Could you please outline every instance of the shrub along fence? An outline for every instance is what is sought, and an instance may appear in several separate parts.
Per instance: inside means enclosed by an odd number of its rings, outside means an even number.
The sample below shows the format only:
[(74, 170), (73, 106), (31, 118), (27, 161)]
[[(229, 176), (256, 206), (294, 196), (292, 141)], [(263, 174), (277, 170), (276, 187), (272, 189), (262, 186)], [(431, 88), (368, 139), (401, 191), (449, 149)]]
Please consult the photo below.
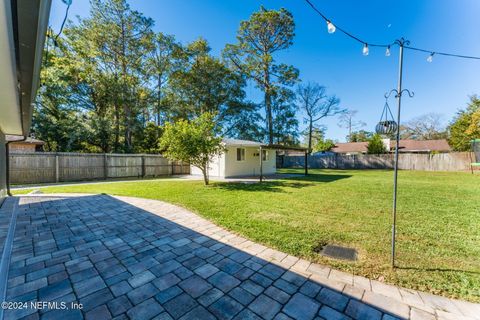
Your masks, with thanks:
[[(433, 171), (470, 171), (471, 155), (469, 152), (460, 152), (456, 153), (423, 154), (419, 153), (399, 153), (399, 169), (406, 170)], [(309, 168), (316, 168), (321, 169), (325, 168), (334, 169), (393, 169), (394, 163), (394, 154), (375, 155), (363, 154), (348, 155), (342, 154), (335, 154), (331, 155), (315, 155), (309, 156), (308, 160)], [(304, 156), (285, 156), (283, 160), (283, 168), (303, 167), (304, 160)], [(281, 160), (276, 163), (282, 163)]]
[(134, 154), (102, 154), (80, 153), (64, 153), (36, 152), (34, 153), (11, 153), (9, 158), (10, 162), (10, 180), (12, 184), (26, 184), (60, 182), (68, 182), (90, 180), (151, 177), (187, 174), (191, 173), (189, 164), (180, 162), (172, 162), (160, 155)]

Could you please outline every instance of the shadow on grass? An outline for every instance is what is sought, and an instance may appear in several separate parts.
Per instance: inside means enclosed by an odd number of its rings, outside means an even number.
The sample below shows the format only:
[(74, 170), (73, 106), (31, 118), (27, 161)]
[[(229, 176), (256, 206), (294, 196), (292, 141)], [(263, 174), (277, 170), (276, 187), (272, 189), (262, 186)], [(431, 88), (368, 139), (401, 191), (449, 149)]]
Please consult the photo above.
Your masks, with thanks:
[(427, 272), (459, 272), (466, 273), (474, 275), (480, 275), (480, 271), (464, 270), (460, 269), (442, 268), (437, 268), (419, 267), (415, 267), (403, 266), (405, 267), (400, 266), (396, 266), (396, 269), (401, 270), (411, 270)]
[(289, 180), (296, 180), (310, 182), (321, 182), (325, 183), (332, 182), (339, 180), (347, 179), (351, 177), (352, 177), (352, 175), (344, 174), (346, 175), (332, 174), (308, 173), (310, 174), (307, 175), (298, 175), (285, 177), (284, 179)]
[(335, 175), (313, 174), (305, 176), (303, 175), (296, 175), (294, 176), (285, 174), (285, 177), (281, 177), (281, 173), (276, 175), (276, 180), (269, 180), (261, 182), (257, 181), (239, 182), (218, 182), (212, 183), (212, 187), (234, 191), (273, 192), (286, 192), (284, 188), (294, 188), (298, 189), (302, 188), (315, 186), (315, 182), (327, 183), (352, 177), (349, 175)]

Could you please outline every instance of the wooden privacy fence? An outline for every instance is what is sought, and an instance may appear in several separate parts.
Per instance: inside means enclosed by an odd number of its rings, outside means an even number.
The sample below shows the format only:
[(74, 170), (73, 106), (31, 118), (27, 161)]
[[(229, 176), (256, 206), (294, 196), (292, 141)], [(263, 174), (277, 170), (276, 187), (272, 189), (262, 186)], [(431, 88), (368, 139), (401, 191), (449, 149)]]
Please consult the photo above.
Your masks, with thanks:
[[(460, 152), (456, 153), (422, 154), (418, 153), (399, 153), (399, 169), (406, 170), (431, 171), (469, 171), (471, 160), (469, 152)], [(375, 155), (363, 154), (348, 155), (342, 154), (335, 154), (331, 155), (315, 155), (309, 156), (308, 160), (309, 168), (316, 168), (320, 169), (324, 168), (335, 169), (393, 169), (394, 161), (394, 154)], [(283, 163), (283, 168), (303, 167), (304, 160), (304, 156), (285, 156), (283, 160), (276, 163)]]
[(78, 153), (64, 153), (36, 152), (34, 153), (11, 153), (9, 158), (10, 162), (10, 181), (14, 184), (27, 184), (91, 180), (125, 178), (133, 178), (165, 176), (171, 175), (190, 174), (190, 164), (179, 162), (172, 162), (160, 155), (134, 154), (100, 154)]

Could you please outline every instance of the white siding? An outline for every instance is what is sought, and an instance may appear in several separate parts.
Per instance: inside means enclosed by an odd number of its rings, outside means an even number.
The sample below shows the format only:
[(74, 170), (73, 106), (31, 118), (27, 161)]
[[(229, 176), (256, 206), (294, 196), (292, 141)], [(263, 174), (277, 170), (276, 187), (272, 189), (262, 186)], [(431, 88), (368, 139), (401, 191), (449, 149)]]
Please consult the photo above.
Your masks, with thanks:
[[(245, 161), (237, 161), (237, 147), (231, 146), (227, 148), (225, 156), (225, 177), (250, 176), (259, 176), (260, 166), (259, 148), (255, 147), (245, 147)], [(268, 160), (263, 162), (263, 174), (274, 174), (276, 171), (276, 154), (275, 150), (268, 150)]]
[[(209, 176), (215, 178), (215, 177), (222, 178), (246, 176), (259, 176), (260, 168), (259, 147), (245, 147), (227, 146), (225, 153), (214, 158), (211, 162), (209, 168)], [(263, 162), (263, 175), (276, 174), (276, 150), (268, 150), (268, 160)], [(237, 161), (237, 148), (245, 148), (245, 161)], [(197, 167), (191, 166), (191, 175), (203, 175)]]
[[(223, 154), (222, 155), (216, 156), (213, 158), (209, 165), (209, 176), (212, 177), (217, 177), (224, 178), (225, 158)], [(194, 166), (191, 166), (191, 175), (203, 175), (200, 169)]]

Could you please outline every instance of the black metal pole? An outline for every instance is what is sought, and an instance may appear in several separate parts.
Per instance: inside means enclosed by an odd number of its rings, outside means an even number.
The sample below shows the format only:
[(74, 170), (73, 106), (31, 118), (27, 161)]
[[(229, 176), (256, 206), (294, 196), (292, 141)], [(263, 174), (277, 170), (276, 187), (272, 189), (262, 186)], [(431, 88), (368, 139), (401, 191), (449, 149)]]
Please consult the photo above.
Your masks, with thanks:
[(400, 125), (401, 105), (402, 87), (403, 65), (403, 58), (404, 40), (402, 39), (398, 42), (399, 46), (399, 71), (398, 75), (397, 100), (397, 123), (396, 142), (395, 151), (394, 174), (394, 181), (393, 204), (393, 221), (392, 228), (391, 259), (391, 263), (392, 267), (395, 267), (395, 252), (396, 230), (397, 199), (398, 167), (399, 152), (400, 132)]
[(261, 146), (260, 146), (259, 150), (260, 166), (260, 182), (264, 181), (263, 180), (263, 158), (262, 160), (263, 154), (263, 150)]
[(305, 175), (308, 175), (308, 152), (306, 149), (305, 154), (304, 164), (305, 168)]

